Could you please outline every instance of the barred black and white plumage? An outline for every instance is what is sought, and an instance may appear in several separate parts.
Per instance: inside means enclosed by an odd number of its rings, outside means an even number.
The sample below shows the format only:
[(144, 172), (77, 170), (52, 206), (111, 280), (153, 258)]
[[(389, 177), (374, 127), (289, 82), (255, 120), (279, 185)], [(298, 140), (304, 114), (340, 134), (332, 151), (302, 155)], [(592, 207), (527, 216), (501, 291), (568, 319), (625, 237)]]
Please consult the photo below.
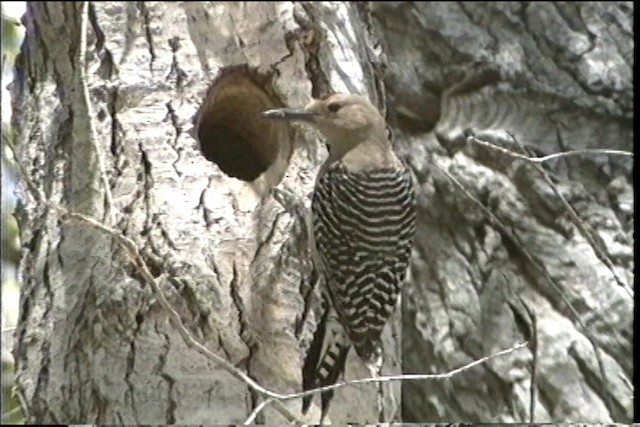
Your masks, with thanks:
[(333, 304), (347, 330), (348, 335), (362, 359), (370, 360), (372, 356), (372, 345), (377, 340), (393, 308), (407, 269), (415, 228), (415, 201), (411, 176), (406, 170), (383, 169), (351, 173), (339, 163), (327, 170), (317, 183), (312, 205), (312, 214), (316, 247), (324, 265), (324, 273)]
[[(312, 204), (312, 215), (316, 248), (320, 257), (330, 302), (348, 338), (348, 342), (340, 342), (344, 338), (333, 332), (332, 342), (323, 335), (326, 327), (321, 321), (316, 335), (305, 364), (305, 390), (334, 383), (343, 369), (349, 345), (353, 345), (359, 356), (368, 363), (378, 357), (380, 335), (394, 309), (408, 267), (416, 223), (415, 198), (412, 177), (405, 168), (385, 168), (351, 172), (339, 162), (328, 168), (317, 181)], [(322, 399), (323, 413), (331, 398), (332, 393), (326, 393)], [(310, 398), (302, 408), (306, 411)], [(318, 340), (325, 340), (324, 349)], [(315, 381), (309, 379), (313, 374)]]
[[(340, 322), (337, 314), (328, 294), (323, 291), (322, 308), (322, 315), (318, 323), (303, 369), (303, 390), (308, 390), (337, 382), (339, 375), (344, 371), (346, 360), (351, 344), (344, 328)], [(333, 391), (328, 391), (321, 394), (321, 405), (323, 412), (323, 417), (333, 396)], [(302, 412), (306, 414), (314, 396), (310, 395), (303, 398)]]
[[(360, 357), (375, 374), (381, 360), (380, 335), (394, 308), (408, 267), (416, 220), (414, 188), (410, 173), (394, 153), (387, 136), (385, 119), (366, 97), (353, 94), (332, 94), (313, 101), (302, 109), (283, 108), (264, 112), (261, 117), (273, 120), (294, 120), (311, 124), (325, 137), (330, 156), (321, 168), (315, 187), (312, 208), (314, 263), (324, 277), (326, 286), (323, 295), (323, 312), (303, 366), (303, 389), (307, 390), (335, 383), (344, 369), (349, 349), (353, 346)], [(321, 422), (325, 418), (333, 391), (322, 393), (321, 406)], [(312, 395), (303, 398), (302, 410), (305, 414), (310, 407)]]

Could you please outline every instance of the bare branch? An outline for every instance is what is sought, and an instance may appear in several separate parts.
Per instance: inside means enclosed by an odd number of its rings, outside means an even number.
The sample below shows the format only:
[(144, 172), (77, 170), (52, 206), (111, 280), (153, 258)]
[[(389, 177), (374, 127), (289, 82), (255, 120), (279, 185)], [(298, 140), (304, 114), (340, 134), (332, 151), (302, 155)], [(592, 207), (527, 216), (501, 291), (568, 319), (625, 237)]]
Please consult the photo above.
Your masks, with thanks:
[(63, 220), (74, 219), (81, 221), (113, 237), (125, 250), (134, 264), (142, 275), (146, 282), (150, 284), (154, 293), (162, 306), (168, 313), (171, 321), (174, 325), (187, 345), (220, 365), (235, 377), (243, 381), (256, 391), (266, 396), (279, 398), (283, 395), (278, 394), (266, 389), (256, 382), (243, 372), (235, 368), (232, 364), (222, 357), (216, 354), (197, 341), (190, 333), (181, 321), (180, 316), (171, 305), (165, 297), (134, 242), (130, 239), (119, 232), (93, 219), (77, 213), (65, 211), (67, 210), (60, 207), (56, 207), (62, 214)]
[[(511, 234), (500, 220), (481, 202), (468, 192), (462, 183), (461, 183), (446, 170), (436, 162), (434, 163), (439, 169), (462, 190), (464, 194), (478, 206), (485, 214), (492, 224), (496, 226), (504, 237), (512, 240), (525, 258), (559, 294), (562, 300), (572, 314), (576, 322), (594, 349), (594, 353), (598, 364), (600, 373), (604, 384), (608, 384), (606, 373), (599, 346), (595, 339), (586, 326), (574, 306), (561, 288), (549, 274), (544, 267), (539, 264), (528, 250), (524, 247), (516, 236)], [(466, 139), (484, 146), (497, 150), (513, 157), (528, 161), (535, 164), (540, 162), (534, 159), (544, 159), (550, 156), (538, 158), (533, 158), (517, 153), (478, 139), (469, 135)], [(605, 150), (614, 153), (625, 153), (624, 155), (633, 157), (633, 153), (621, 152), (614, 150)], [(626, 292), (632, 296), (634, 291), (630, 291), (627, 287), (623, 286)], [(610, 395), (605, 395), (607, 406), (609, 407)], [(546, 172), (544, 175), (550, 184), (552, 183)], [(556, 188), (552, 184), (552, 188), (558, 195), (559, 193)], [(517, 143), (518, 142), (513, 135), (509, 134), (512, 139)], [(565, 202), (565, 206), (569, 205), (565, 198), (560, 198)], [(577, 226), (584, 232), (583, 228), (580, 228), (580, 221)], [(587, 150), (579, 150), (584, 153)], [(615, 272), (613, 276), (617, 279)], [(541, 168), (537, 164), (536, 167)], [(589, 238), (585, 237), (590, 242)], [(576, 216), (578, 215), (573, 211)]]
[[(406, 374), (387, 376), (371, 377), (340, 382), (335, 384), (308, 390), (301, 392), (284, 395), (279, 397), (280, 400), (286, 400), (304, 397), (352, 385), (398, 381), (429, 380), (442, 379), (446, 379), (486, 362), (489, 360), (509, 354), (530, 344), (525, 341), (512, 347), (491, 355), (483, 357), (468, 364), (444, 373), (438, 374)], [(269, 404), (269, 400), (265, 400), (264, 405), (260, 408), (261, 410)]]
[(526, 341), (521, 343), (517, 344), (512, 347), (491, 355), (483, 357), (458, 368), (452, 370), (445, 373), (437, 374), (405, 374), (358, 379), (342, 382), (327, 386), (298, 393), (287, 395), (287, 399), (302, 397), (351, 385), (364, 384), (379, 382), (402, 381), (425, 380), (446, 379), (470, 369), (476, 366), (484, 363), (492, 359), (509, 354), (530, 344)]
[[(582, 221), (577, 213), (555, 186), (544, 169), (539, 165), (544, 162), (560, 158), (587, 154), (591, 155), (598, 154), (614, 155), (632, 157), (635, 155), (630, 152), (618, 150), (600, 149), (586, 149), (555, 153), (546, 156), (538, 157), (529, 156), (512, 151), (492, 143), (479, 139), (472, 135), (467, 135), (466, 141), (497, 151), (510, 157), (526, 161), (534, 165), (538, 170), (565, 207), (574, 222), (585, 238), (594, 249), (598, 257), (610, 270), (617, 284), (622, 287), (629, 296), (633, 298), (633, 290), (619, 277), (614, 268), (612, 263), (605, 253), (596, 242), (587, 225)], [(521, 144), (512, 133), (507, 132), (511, 139), (525, 152), (526, 148)]]
[(256, 406), (249, 416), (243, 423), (243, 425), (249, 425), (254, 423), (255, 419), (260, 412), (268, 405), (275, 401), (275, 398), (268, 398), (260, 403), (260, 404)]
[[(600, 149), (588, 149), (572, 150), (564, 152), (553, 153), (542, 157), (532, 157), (517, 153), (500, 146), (484, 141), (473, 136), (467, 136), (467, 141), (498, 151), (508, 156), (536, 164), (540, 164), (548, 161), (566, 157), (570, 157), (582, 155), (608, 155), (617, 156), (634, 157), (634, 153), (622, 150)], [(515, 140), (515, 139), (510, 133), (509, 135)]]
[[(221, 366), (232, 375), (244, 382), (254, 390), (264, 396), (274, 399), (284, 399), (287, 395), (280, 394), (267, 389), (262, 386), (221, 356), (217, 355), (195, 339), (182, 322), (179, 315), (165, 297), (134, 242), (118, 231), (104, 225), (93, 219), (77, 213), (69, 212), (58, 206), (57, 210), (61, 212), (63, 220), (70, 218), (81, 221), (113, 237), (125, 250), (127, 254), (142, 276), (151, 287), (161, 305), (169, 315), (170, 320), (187, 345)], [(283, 405), (275, 405), (279, 412), (289, 421), (297, 421), (297, 417), (293, 414)]]
[(497, 357), (503, 356), (528, 345), (528, 342), (521, 343), (495, 354), (481, 358), (463, 366), (442, 374), (409, 374), (390, 376), (372, 377), (347, 381), (298, 393), (284, 394), (277, 393), (267, 389), (256, 382), (243, 372), (234, 367), (230, 362), (214, 353), (196, 340), (185, 327), (177, 313), (165, 297), (140, 254), (134, 242), (120, 233), (92, 219), (77, 213), (72, 213), (58, 207), (59, 210), (63, 210), (68, 218), (80, 220), (110, 235), (124, 247), (131, 259), (147, 282), (151, 285), (154, 292), (163, 307), (170, 314), (170, 319), (187, 345), (220, 365), (235, 377), (243, 381), (254, 390), (268, 398), (255, 408), (247, 419), (251, 423), (259, 413), (268, 405), (275, 402), (276, 409), (290, 421), (298, 421), (297, 417), (288, 410), (280, 401), (299, 398), (351, 385), (393, 381), (445, 379)]
[(530, 394), (529, 423), (533, 424), (535, 415), (536, 397), (537, 370), (538, 356), (538, 347), (539, 345), (538, 336), (537, 317), (534, 311), (520, 298), (521, 303), (527, 313), (530, 322), (531, 336), (531, 350), (533, 355), (531, 365), (531, 375)]
[[(566, 199), (558, 189), (543, 167), (535, 163), (534, 166), (542, 176), (561, 202), (580, 231), (582, 235), (589, 243), (594, 250), (598, 259), (602, 261), (609, 270), (618, 285), (623, 288), (632, 299), (634, 291), (618, 275), (614, 268), (613, 263), (605, 252), (597, 242), (593, 231), (590, 226), (583, 221), (570, 203)], [(513, 140), (523, 151), (527, 152), (527, 148), (522, 145), (511, 133), (508, 133)], [(561, 141), (562, 137), (557, 130), (557, 138)]]
[[(598, 258), (610, 271), (617, 284), (622, 287), (631, 298), (633, 298), (634, 292), (623, 280), (618, 277), (612, 262), (606, 253), (597, 242), (593, 231), (590, 226), (583, 221), (570, 203), (566, 199), (558, 189), (543, 167), (537, 164), (532, 165), (536, 168), (559, 199), (580, 231), (582, 235), (589, 243)], [(593, 347), (603, 384), (605, 387), (608, 383), (608, 377), (607, 377), (599, 346), (596, 341), (587, 330), (585, 325), (583, 325), (578, 315), (573, 306), (569, 306), (574, 312), (584, 330), (585, 335)], [(517, 140), (514, 135), (508, 132), (509, 135), (512, 139), (525, 153), (529, 150)], [(611, 397), (608, 393), (604, 395), (605, 403), (608, 409), (612, 407)], [(559, 131), (556, 129), (556, 135), (559, 141), (562, 142), (562, 137)]]
[(290, 422), (292, 423), (303, 424), (303, 422), (288, 409), (281, 401), (276, 398), (268, 398), (273, 400), (274, 402), (274, 406), (278, 411), (282, 415)]
[(195, 339), (182, 322), (180, 316), (165, 297), (156, 279), (151, 273), (138, 248), (134, 242), (119, 231), (83, 214), (68, 211), (67, 209), (52, 202), (47, 201), (36, 185), (31, 181), (28, 173), (16, 156), (16, 162), (29, 190), (37, 201), (50, 207), (60, 215), (60, 219), (65, 222), (72, 220), (80, 221), (110, 236), (123, 248), (130, 259), (143, 278), (151, 287), (160, 304), (167, 313), (171, 322), (187, 345), (219, 365), (233, 376), (242, 381), (266, 399), (257, 406), (245, 420), (245, 424), (251, 424), (264, 408), (272, 404), (289, 422), (301, 422), (282, 402), (348, 386), (359, 384), (378, 383), (393, 381), (446, 379), (494, 358), (503, 356), (526, 346), (528, 342), (521, 343), (495, 354), (481, 358), (463, 366), (442, 374), (411, 374), (365, 378), (347, 381), (298, 393), (282, 394), (267, 389), (255, 381), (228, 361), (210, 350)]
[[(183, 324), (179, 315), (165, 297), (134, 242), (119, 231), (109, 227), (94, 219), (78, 213), (70, 212), (65, 208), (48, 201), (31, 179), (24, 166), (18, 158), (13, 145), (9, 141), (8, 145), (14, 153), (15, 161), (26, 184), (29, 191), (38, 203), (49, 206), (59, 214), (62, 221), (77, 220), (86, 224), (112, 237), (125, 251), (143, 278), (148, 282), (161, 305), (167, 312), (171, 322), (177, 330), (187, 345), (221, 366), (233, 376), (241, 380), (257, 392), (272, 399), (277, 398), (282, 398), (286, 396), (264, 388), (245, 373), (239, 370), (232, 364), (222, 357), (216, 354), (197, 341)], [(299, 420), (283, 405), (274, 405), (279, 412), (289, 421), (293, 422)]]
[(113, 209), (113, 200), (107, 174), (106, 173), (101, 151), (97, 141), (94, 123), (91, 99), (89, 95), (89, 88), (86, 76), (86, 70), (88, 67), (86, 62), (87, 40), (87, 30), (89, 10), (89, 1), (84, 1), (81, 6), (80, 37), (79, 48), (77, 54), (77, 64), (80, 64), (77, 75), (81, 92), (82, 102), (86, 109), (87, 113), (87, 123), (89, 127), (89, 141), (92, 146), (93, 154), (97, 162), (98, 170), (102, 184), (106, 203), (104, 216), (109, 219), (110, 224), (115, 224), (116, 220), (115, 213)]

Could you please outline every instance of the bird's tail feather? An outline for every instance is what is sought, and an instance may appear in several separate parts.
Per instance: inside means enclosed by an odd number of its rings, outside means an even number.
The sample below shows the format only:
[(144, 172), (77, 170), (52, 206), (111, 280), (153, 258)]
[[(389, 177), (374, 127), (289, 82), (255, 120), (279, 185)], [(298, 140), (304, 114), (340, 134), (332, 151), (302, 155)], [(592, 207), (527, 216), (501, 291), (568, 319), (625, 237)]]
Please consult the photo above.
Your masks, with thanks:
[[(339, 322), (334, 308), (329, 304), (324, 311), (317, 328), (303, 367), (303, 387), (305, 391), (316, 388), (331, 385), (336, 383), (340, 375), (344, 370), (347, 356), (351, 345), (342, 326)], [(328, 391), (322, 393), (321, 398), (322, 419), (324, 419), (334, 392)], [(303, 397), (302, 413), (306, 414), (312, 401), (313, 395)]]

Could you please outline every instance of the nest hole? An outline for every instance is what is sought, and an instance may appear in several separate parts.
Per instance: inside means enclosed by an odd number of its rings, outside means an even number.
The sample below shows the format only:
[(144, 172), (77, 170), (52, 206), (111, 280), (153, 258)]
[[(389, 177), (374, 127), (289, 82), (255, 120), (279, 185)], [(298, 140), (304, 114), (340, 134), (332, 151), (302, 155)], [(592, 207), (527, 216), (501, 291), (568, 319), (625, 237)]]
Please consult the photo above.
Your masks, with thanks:
[(266, 171), (273, 165), (282, 149), (291, 146), (282, 123), (260, 119), (259, 115), (262, 111), (275, 108), (281, 108), (282, 104), (269, 95), (270, 89), (270, 77), (261, 75), (245, 66), (232, 66), (222, 70), (212, 84), (198, 114), (197, 137), (201, 151), (205, 158), (214, 163), (227, 175), (245, 181), (253, 181)]

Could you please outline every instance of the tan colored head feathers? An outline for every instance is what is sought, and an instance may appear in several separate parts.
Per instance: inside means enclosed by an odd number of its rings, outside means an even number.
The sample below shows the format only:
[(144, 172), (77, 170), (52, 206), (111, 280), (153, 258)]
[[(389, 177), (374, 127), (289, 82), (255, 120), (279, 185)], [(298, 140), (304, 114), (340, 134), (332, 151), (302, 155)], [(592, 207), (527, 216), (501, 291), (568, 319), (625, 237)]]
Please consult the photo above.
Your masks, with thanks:
[(262, 118), (303, 121), (311, 124), (327, 139), (327, 144), (341, 150), (348, 150), (361, 143), (369, 140), (381, 142), (386, 141), (385, 121), (379, 112), (366, 97), (354, 94), (337, 93), (312, 101), (302, 109), (289, 109), (289, 108), (266, 111), (262, 113)]

